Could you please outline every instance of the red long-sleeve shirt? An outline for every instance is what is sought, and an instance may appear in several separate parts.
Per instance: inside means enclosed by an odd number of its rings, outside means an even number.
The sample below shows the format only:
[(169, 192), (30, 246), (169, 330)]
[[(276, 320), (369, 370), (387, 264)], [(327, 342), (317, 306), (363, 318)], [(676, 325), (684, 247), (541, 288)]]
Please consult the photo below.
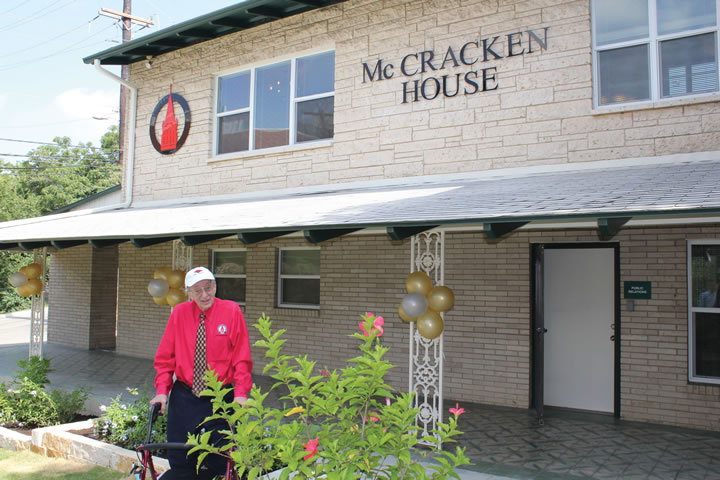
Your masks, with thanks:
[[(214, 370), (220, 380), (226, 383), (235, 383), (234, 396), (247, 397), (252, 387), (252, 362), (246, 324), (239, 306), (234, 302), (216, 298), (213, 304), (205, 313), (206, 341), (207, 348), (206, 358), (210, 369)], [(168, 395), (173, 385), (173, 373), (179, 381), (192, 386), (196, 338), (201, 312), (195, 302), (189, 301), (177, 305), (172, 311), (155, 357), (154, 366), (156, 370), (155, 387), (158, 394)]]

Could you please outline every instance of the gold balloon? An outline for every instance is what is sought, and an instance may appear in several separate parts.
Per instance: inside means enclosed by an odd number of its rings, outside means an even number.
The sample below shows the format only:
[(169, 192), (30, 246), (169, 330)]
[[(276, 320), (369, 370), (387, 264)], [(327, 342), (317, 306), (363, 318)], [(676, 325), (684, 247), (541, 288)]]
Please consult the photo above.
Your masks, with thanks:
[(162, 296), (164, 297), (152, 297), (155, 304), (160, 306), (167, 305), (168, 305), (167, 299), (166, 296)]
[(437, 338), (442, 333), (444, 326), (441, 316), (436, 312), (429, 310), (422, 315), (416, 321), (418, 332), (424, 337), (430, 339)]
[(19, 269), (19, 272), (24, 274), (28, 279), (31, 278), (29, 274), (30, 273), (28, 270), (28, 266), (24, 266)]
[(173, 288), (180, 289), (184, 287), (185, 272), (181, 270), (171, 270), (168, 274), (166, 279), (170, 287)]
[(432, 287), (432, 281), (426, 273), (421, 271), (411, 273), (406, 280), (406, 284), (407, 292), (410, 293), (416, 292), (426, 296)]
[(37, 278), (33, 278), (28, 280), (27, 284), (25, 286), (30, 295), (36, 295), (41, 293), (43, 289), (43, 284), (41, 280)]
[(31, 295), (28, 284), (26, 284), (22, 286), (17, 288), (17, 294), (23, 297), (27, 297)]
[(29, 279), (31, 279), (39, 277), (42, 273), (42, 267), (40, 264), (36, 263), (32, 263), (24, 267), (25, 268), (25, 272), (24, 272), (28, 278)]
[(154, 274), (154, 278), (157, 279), (163, 279), (167, 281), (168, 280), (168, 276), (172, 270), (168, 267), (160, 267), (155, 270)]
[(170, 288), (165, 298), (166, 298), (168, 304), (173, 307), (180, 303), (185, 302), (185, 295), (183, 291), (177, 288)]
[(405, 312), (402, 307), (401, 303), (398, 307), (398, 313), (401, 319), (406, 322), (413, 322), (417, 320), (417, 318), (413, 317), (411, 317), (405, 313)]
[(428, 295), (428, 305), (430, 309), (436, 312), (445, 312), (451, 309), (454, 304), (454, 294), (450, 288), (445, 286), (438, 286), (431, 289)]

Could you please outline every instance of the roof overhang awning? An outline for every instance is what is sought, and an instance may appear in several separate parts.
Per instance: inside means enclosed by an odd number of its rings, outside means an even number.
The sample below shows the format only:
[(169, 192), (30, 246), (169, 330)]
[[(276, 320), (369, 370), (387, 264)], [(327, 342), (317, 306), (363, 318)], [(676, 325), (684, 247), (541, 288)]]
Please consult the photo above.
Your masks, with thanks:
[(86, 210), (0, 223), (0, 249), (33, 249), (43, 247), (67, 248), (87, 243), (99, 248), (128, 241), (140, 248), (176, 239), (192, 245), (234, 235), (247, 245), (298, 232), (310, 243), (319, 243), (364, 229), (383, 229), (391, 239), (400, 240), (435, 227), (480, 227), (489, 239), (501, 238), (520, 228), (540, 227), (563, 222), (567, 226), (579, 221), (597, 228), (600, 239), (609, 239), (625, 226), (648, 219), (664, 224), (692, 221), (717, 222), (720, 217), (720, 159), (666, 164), (602, 167), (585, 164), (570, 170), (560, 170), (558, 166), (538, 170), (516, 169), (450, 177), (422, 177), (368, 184), (323, 186), (324, 190), (306, 189), (248, 194), (230, 198), (159, 205), (148, 205), (101, 211)]
[(84, 58), (83, 61), (88, 64), (93, 64), (96, 59), (103, 65), (126, 65), (168, 53), (213, 39), (302, 13), (340, 3), (347, 0), (248, 0), (178, 24), (173, 26), (102, 51)]

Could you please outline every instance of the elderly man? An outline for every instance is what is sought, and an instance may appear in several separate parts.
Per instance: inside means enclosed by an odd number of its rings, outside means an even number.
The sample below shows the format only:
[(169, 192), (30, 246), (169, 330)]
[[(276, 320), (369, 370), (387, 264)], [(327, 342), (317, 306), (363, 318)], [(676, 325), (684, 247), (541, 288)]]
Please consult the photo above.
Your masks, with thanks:
[[(157, 372), (155, 383), (157, 394), (149, 403), (159, 403), (161, 413), (168, 408), (168, 442), (185, 442), (189, 433), (197, 433), (197, 427), (204, 419), (212, 414), (211, 399), (198, 396), (206, 387), (203, 379), (206, 369), (212, 369), (225, 384), (234, 384), (233, 394), (228, 397), (241, 405), (245, 402), (252, 385), (251, 373), (252, 365), (247, 329), (242, 312), (236, 302), (215, 298), (216, 284), (213, 274), (206, 267), (195, 267), (186, 274), (185, 285), (189, 301), (180, 304), (173, 308), (154, 360), (154, 366)], [(196, 459), (187, 457), (184, 451), (167, 452), (171, 469), (163, 478), (185, 479), (210, 478), (224, 471), (224, 465), (221, 461), (215, 464), (209, 459), (204, 462), (200, 476), (196, 475)]]

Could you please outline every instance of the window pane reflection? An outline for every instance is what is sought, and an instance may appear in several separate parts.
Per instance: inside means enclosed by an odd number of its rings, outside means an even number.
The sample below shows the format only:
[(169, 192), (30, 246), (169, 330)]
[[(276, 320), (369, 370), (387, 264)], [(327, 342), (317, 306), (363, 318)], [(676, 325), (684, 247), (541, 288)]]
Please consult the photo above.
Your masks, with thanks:
[(709, 92), (718, 90), (717, 75), (717, 65), (715, 45), (715, 34), (711, 33), (702, 35), (677, 39), (661, 42), (662, 82), (663, 97), (697, 93)]
[(285, 145), (289, 145), (289, 132), (290, 70), (291, 66), (290, 62), (285, 62), (257, 69), (256, 74), (255, 115), (254, 148), (259, 149)]
[(649, 83), (648, 48), (647, 44), (638, 46), (598, 52), (599, 72), (599, 88), (600, 96), (599, 103), (603, 105), (649, 99), (650, 95)]
[(216, 296), (222, 299), (231, 300), (240, 303), (245, 303), (246, 279), (244, 278), (216, 278), (217, 289)]
[(334, 90), (334, 51), (300, 58), (296, 61), (296, 96), (300, 97), (330, 92)]
[(239, 113), (241, 114), (231, 115), (219, 118), (218, 154), (240, 151), (247, 151), (249, 148), (249, 113)]
[(716, 24), (716, 0), (658, 0), (657, 4), (658, 10), (658, 33), (661, 35), (713, 26)]
[(320, 305), (320, 279), (282, 279), (282, 302), (288, 304), (313, 305)]
[(220, 78), (218, 90), (218, 100), (217, 111), (220, 113), (247, 108), (249, 107), (250, 85), (250, 76), (249, 72), (243, 72), (235, 75)]
[(696, 376), (711, 377), (720, 377), (720, 348), (717, 347), (720, 345), (720, 313), (695, 312), (694, 315), (694, 335), (695, 339), (694, 360), (694, 372)]
[(296, 107), (297, 125), (296, 142), (299, 143), (316, 140), (333, 138), (333, 125), (334, 97), (327, 97), (298, 103)]
[(648, 37), (649, 33), (648, 20), (648, 0), (595, 0), (593, 3), (596, 41), (599, 46), (613, 43), (640, 39)]

